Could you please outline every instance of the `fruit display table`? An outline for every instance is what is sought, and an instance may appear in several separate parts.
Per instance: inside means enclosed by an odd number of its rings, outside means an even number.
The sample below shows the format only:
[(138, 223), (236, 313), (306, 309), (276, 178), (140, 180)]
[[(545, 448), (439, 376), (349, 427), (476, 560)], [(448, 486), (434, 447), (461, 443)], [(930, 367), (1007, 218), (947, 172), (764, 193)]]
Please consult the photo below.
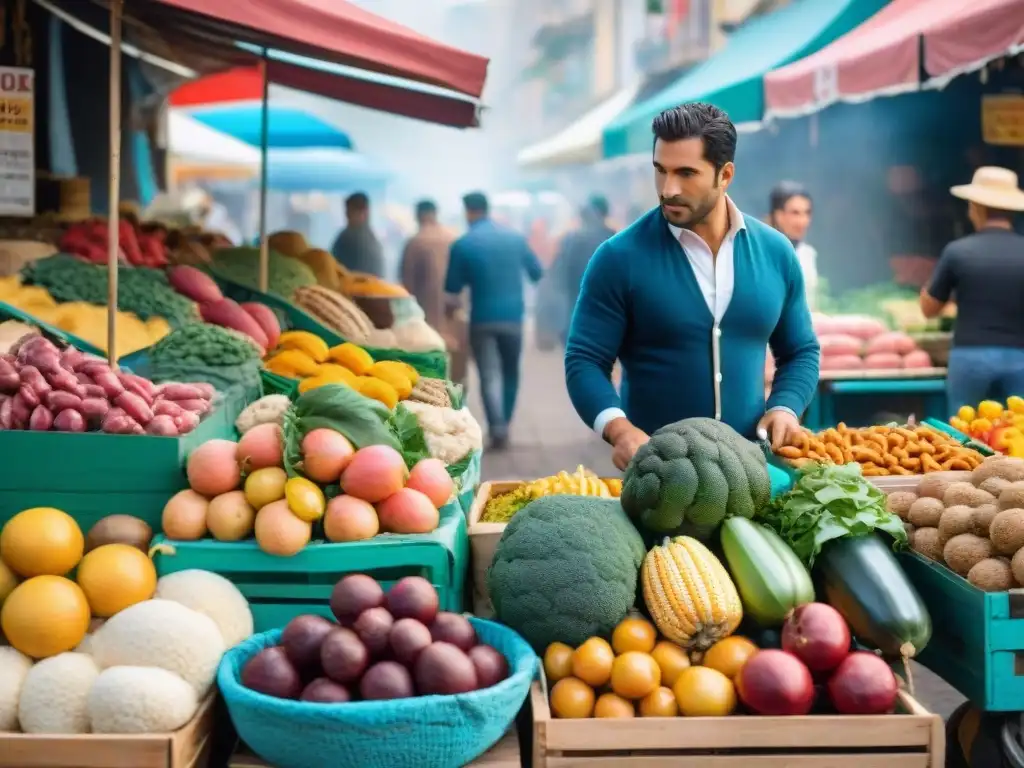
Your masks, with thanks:
[[(900, 410), (900, 404), (909, 407), (920, 420), (926, 417), (944, 418), (946, 414), (945, 367), (901, 370), (826, 371), (821, 373), (817, 393), (804, 416), (804, 424), (813, 431), (834, 426), (841, 420), (853, 423), (870, 423), (871, 412), (879, 410)], [(846, 410), (855, 411), (857, 418), (853, 418)]]

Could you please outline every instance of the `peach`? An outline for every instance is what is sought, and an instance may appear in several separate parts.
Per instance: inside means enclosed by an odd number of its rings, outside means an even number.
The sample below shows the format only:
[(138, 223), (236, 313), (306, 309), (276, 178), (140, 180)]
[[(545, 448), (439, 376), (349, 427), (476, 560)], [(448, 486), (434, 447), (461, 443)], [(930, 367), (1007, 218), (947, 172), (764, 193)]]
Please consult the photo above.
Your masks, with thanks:
[(371, 503), (377, 503), (389, 497), (404, 487), (409, 474), (403, 458), (399, 452), (389, 446), (381, 445), (363, 447), (355, 453), (341, 475), (340, 484), (344, 493)]
[(376, 511), (370, 503), (348, 495), (341, 495), (329, 500), (323, 520), (325, 535), (329, 542), (353, 542), (371, 538), (379, 532), (380, 526)]
[(427, 496), (419, 491), (409, 488), (402, 488), (377, 505), (377, 512), (382, 528), (390, 532), (404, 534), (417, 534), (433, 532), (439, 525), (439, 511)]
[(436, 508), (440, 508), (448, 502), (454, 490), (454, 483), (443, 462), (435, 458), (428, 458), (420, 461), (412, 468), (405, 487), (419, 491), (428, 497)]

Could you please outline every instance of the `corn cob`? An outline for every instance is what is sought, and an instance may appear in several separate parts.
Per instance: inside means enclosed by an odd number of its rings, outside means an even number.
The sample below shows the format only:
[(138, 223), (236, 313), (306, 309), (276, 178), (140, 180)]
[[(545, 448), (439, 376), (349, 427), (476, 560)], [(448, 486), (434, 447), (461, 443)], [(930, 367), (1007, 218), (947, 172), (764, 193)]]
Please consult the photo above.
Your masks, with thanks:
[(687, 649), (705, 650), (719, 640), (733, 633), (742, 619), (742, 606), (735, 586), (722, 564), (703, 544), (690, 537), (681, 536), (671, 539), (666, 537), (663, 544), (650, 550), (643, 563), (641, 577), (645, 602), (657, 627), (665, 637)]
[(439, 407), (451, 408), (452, 404), (445, 382), (441, 379), (425, 378), (419, 378), (412, 389), (409, 399), (415, 402), (419, 402)]

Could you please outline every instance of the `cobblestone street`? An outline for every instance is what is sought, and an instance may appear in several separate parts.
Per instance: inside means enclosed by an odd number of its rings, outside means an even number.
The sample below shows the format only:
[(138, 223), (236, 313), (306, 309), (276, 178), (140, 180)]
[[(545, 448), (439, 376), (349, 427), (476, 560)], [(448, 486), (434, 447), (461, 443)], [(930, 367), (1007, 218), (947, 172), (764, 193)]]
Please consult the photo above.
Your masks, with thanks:
[[(564, 384), (561, 350), (543, 353), (534, 347), (532, 334), (528, 333), (524, 345), (521, 386), (517, 408), (511, 431), (511, 447), (503, 453), (484, 453), (483, 480), (522, 479), (542, 477), (564, 469), (569, 471), (582, 464), (602, 475), (615, 474), (608, 447), (581, 422), (571, 405)], [(917, 696), (926, 707), (946, 717), (964, 700), (960, 695), (927, 669), (915, 664), (913, 674)], [(483, 425), (484, 421), (474, 371), (470, 371), (470, 408)]]

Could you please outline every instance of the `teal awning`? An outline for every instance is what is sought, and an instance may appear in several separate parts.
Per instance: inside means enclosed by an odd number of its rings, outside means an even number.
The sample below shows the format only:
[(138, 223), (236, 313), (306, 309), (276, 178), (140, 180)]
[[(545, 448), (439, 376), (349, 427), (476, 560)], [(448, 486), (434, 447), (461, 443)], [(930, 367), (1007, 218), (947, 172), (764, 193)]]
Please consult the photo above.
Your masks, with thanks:
[(747, 22), (730, 35), (726, 44), (720, 51), (659, 93), (627, 111), (606, 128), (603, 141), (605, 158), (650, 151), (652, 142), (651, 121), (660, 111), (682, 103), (693, 101), (709, 101), (727, 111), (735, 124), (760, 122), (764, 111), (763, 77), (767, 72), (813, 53), (858, 26), (886, 5), (889, 0), (794, 0), (779, 10)]

